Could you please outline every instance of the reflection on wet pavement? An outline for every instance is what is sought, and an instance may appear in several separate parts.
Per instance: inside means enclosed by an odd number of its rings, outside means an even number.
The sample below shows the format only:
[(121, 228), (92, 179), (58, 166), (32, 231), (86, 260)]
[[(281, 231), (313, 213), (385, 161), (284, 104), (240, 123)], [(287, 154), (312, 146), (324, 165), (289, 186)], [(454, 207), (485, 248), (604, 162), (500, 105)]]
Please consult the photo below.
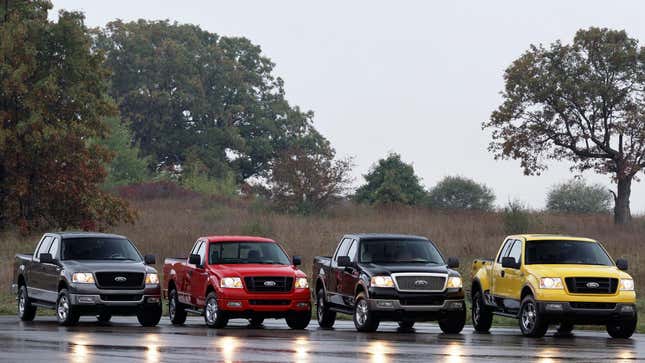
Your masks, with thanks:
[(0, 317), (0, 361), (27, 361), (104, 362), (138, 361), (183, 363), (197, 361), (237, 362), (242, 361), (267, 362), (340, 362), (363, 361), (378, 363), (424, 361), (468, 362), (473, 361), (531, 361), (544, 362), (573, 361), (634, 361), (645, 360), (645, 336), (636, 335), (630, 340), (610, 339), (604, 331), (592, 331), (576, 332), (573, 337), (557, 338), (551, 334), (541, 339), (523, 338), (517, 329), (494, 329), (491, 334), (478, 334), (467, 328), (462, 334), (444, 335), (435, 324), (417, 324), (414, 332), (400, 332), (394, 323), (383, 323), (378, 332), (369, 334), (355, 332), (352, 322), (338, 321), (334, 330), (320, 330), (314, 321), (306, 331), (289, 330), (283, 321), (265, 322), (265, 328), (252, 329), (243, 321), (232, 321), (230, 328), (219, 330), (205, 328), (202, 319), (190, 318), (185, 326), (174, 327), (165, 318), (157, 328), (141, 328), (134, 319), (117, 318), (110, 324), (100, 326), (90, 319), (84, 319), (79, 326), (67, 328), (58, 326), (52, 318), (38, 318), (32, 323), (19, 322), (15, 317)]

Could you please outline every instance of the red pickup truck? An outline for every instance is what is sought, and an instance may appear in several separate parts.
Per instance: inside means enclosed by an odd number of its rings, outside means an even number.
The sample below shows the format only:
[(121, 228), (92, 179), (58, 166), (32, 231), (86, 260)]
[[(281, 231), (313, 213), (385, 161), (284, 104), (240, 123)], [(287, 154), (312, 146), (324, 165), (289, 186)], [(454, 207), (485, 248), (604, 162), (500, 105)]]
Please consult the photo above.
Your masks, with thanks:
[(285, 319), (291, 329), (305, 329), (309, 323), (311, 316), (310, 291), (305, 273), (296, 267), (301, 264), (301, 258), (295, 255), (291, 261), (282, 247), (272, 239), (242, 236), (211, 236), (199, 238), (195, 243), (187, 259), (166, 258), (163, 269), (163, 295), (169, 301), (169, 318), (173, 324), (180, 325), (185, 322), (187, 313), (203, 315), (207, 326), (213, 328), (222, 328), (226, 326), (229, 319), (240, 318), (248, 319), (251, 326), (260, 326), (266, 318)]

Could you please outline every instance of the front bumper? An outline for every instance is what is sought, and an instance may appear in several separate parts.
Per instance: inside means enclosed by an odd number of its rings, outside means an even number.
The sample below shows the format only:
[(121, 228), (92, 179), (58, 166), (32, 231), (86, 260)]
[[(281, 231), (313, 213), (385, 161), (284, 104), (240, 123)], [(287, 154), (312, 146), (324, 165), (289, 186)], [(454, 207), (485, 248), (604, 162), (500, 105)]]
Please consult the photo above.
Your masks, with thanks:
[(232, 291), (232, 289), (222, 291), (217, 294), (218, 298), (218, 306), (220, 310), (225, 311), (229, 317), (249, 318), (258, 316), (267, 317), (282, 318), (291, 313), (307, 312), (311, 311), (310, 293), (309, 289), (297, 289), (290, 293), (249, 293), (245, 291)]
[(607, 303), (585, 302), (541, 301), (537, 303), (538, 312), (542, 314), (552, 321), (567, 322), (590, 325), (603, 325), (610, 321), (617, 320), (635, 319), (637, 314), (637, 309), (635, 304), (631, 303)]
[(99, 289), (96, 285), (90, 284), (71, 284), (69, 287), (69, 295), (70, 303), (82, 314), (93, 314), (106, 311), (116, 315), (132, 315), (144, 308), (161, 308), (161, 290), (159, 285), (146, 285), (144, 289), (128, 290), (117, 290)]
[(370, 310), (381, 320), (401, 321), (399, 320), (432, 321), (439, 320), (451, 313), (463, 312), (466, 308), (463, 289), (448, 289), (444, 292), (432, 293), (418, 293), (400, 292), (395, 289), (387, 288), (370, 288), (368, 302)]

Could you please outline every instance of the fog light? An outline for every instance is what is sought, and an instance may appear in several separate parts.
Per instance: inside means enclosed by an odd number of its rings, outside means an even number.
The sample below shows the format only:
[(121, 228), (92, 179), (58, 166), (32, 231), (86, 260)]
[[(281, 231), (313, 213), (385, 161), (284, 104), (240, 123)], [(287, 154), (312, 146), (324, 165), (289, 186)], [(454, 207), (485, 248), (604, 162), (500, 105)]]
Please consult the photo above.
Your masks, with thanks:
[(635, 311), (634, 306), (630, 305), (624, 305), (623, 307), (622, 305), (621, 311), (624, 312), (629, 313), (633, 313)]
[(93, 296), (78, 296), (77, 300), (80, 303), (92, 304), (96, 302), (96, 298)]
[(463, 303), (461, 302), (451, 302), (450, 304), (449, 302), (448, 309), (451, 310), (459, 310), (463, 309)]
[(148, 297), (147, 300), (148, 303), (158, 303), (160, 302), (160, 298), (158, 297)]
[(299, 308), (305, 308), (309, 307), (309, 303), (305, 302), (300, 302), (295, 305)]
[(393, 308), (394, 306), (393, 302), (391, 301), (377, 301), (376, 303), (377, 307), (382, 308)]
[(563, 305), (558, 303), (548, 303), (545, 305), (545, 309), (548, 311), (563, 311)]
[(242, 303), (238, 301), (231, 301), (227, 303), (227, 306), (230, 307), (241, 307), (242, 305)]

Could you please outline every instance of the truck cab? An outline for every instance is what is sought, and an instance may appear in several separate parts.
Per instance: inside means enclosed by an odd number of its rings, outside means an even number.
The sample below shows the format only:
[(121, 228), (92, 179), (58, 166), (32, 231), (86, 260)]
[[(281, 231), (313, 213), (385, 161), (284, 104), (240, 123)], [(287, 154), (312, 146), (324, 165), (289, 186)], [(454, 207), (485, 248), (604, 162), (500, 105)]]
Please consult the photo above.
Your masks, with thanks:
[(628, 265), (626, 260), (613, 260), (601, 244), (593, 239), (555, 235), (517, 235), (508, 237), (502, 242), (495, 260), (478, 259), (473, 262), (472, 271), (473, 280), (471, 290), (473, 327), (482, 333), (490, 329), (493, 315), (499, 315), (518, 319), (521, 331), (525, 336), (538, 337), (545, 335), (550, 324), (558, 324), (558, 335), (570, 334), (575, 324), (594, 325), (605, 325), (609, 334), (613, 337), (625, 338), (632, 335), (637, 324), (636, 299), (633, 278), (626, 272)]

